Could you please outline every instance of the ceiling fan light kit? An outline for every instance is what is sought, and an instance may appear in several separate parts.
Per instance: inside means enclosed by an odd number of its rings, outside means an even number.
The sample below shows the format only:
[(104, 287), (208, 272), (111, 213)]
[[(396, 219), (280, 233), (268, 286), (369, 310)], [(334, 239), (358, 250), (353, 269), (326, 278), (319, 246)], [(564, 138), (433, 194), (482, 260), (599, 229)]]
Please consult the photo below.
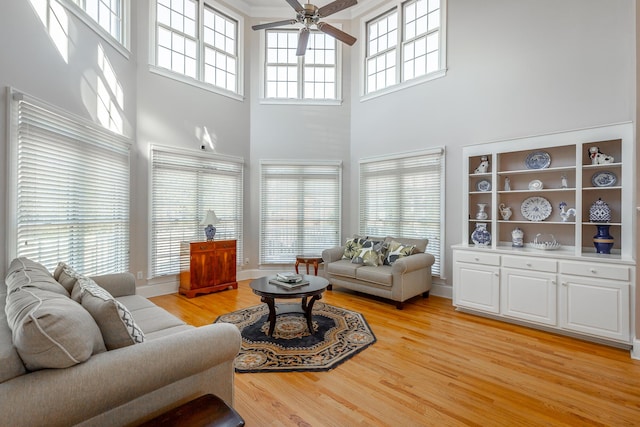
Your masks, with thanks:
[(297, 57), (305, 54), (310, 33), (310, 27), (315, 25), (318, 30), (350, 46), (354, 44), (357, 39), (349, 34), (327, 23), (319, 21), (321, 19), (357, 4), (357, 0), (336, 0), (320, 8), (308, 2), (303, 6), (296, 0), (286, 0), (289, 5), (296, 11), (296, 18), (252, 26), (252, 30), (259, 30), (284, 26), (299, 23), (305, 26), (300, 29), (296, 53)]

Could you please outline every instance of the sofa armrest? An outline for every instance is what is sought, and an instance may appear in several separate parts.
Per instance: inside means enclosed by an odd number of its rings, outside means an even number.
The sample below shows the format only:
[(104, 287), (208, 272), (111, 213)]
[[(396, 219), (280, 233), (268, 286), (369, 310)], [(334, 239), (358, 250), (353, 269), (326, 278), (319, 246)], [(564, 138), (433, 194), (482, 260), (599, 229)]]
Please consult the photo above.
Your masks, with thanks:
[(406, 273), (420, 269), (425, 268), (430, 268), (434, 264), (435, 260), (434, 255), (427, 253), (418, 253), (406, 257), (400, 258), (396, 261), (394, 263), (392, 267), (392, 273)]
[(127, 272), (125, 273), (119, 273), (96, 276), (91, 277), (97, 284), (107, 290), (113, 297), (118, 297), (136, 294), (135, 278), (132, 273)]
[(336, 261), (341, 259), (344, 253), (344, 246), (337, 246), (323, 250), (322, 254), (323, 262), (326, 264)]
[[(205, 371), (223, 363), (231, 363), (239, 351), (241, 343), (240, 332), (235, 325), (222, 323), (204, 326), (122, 348), (94, 355), (87, 362), (65, 369), (53, 369), (37, 371), (13, 379), (0, 384), (0, 395), (4, 396), (0, 404), (0, 411), (4, 419), (20, 420), (21, 425), (41, 425), (53, 415), (59, 425), (72, 425), (132, 401), (153, 391)], [(25, 402), (29, 402), (29, 411), (24, 410)], [(233, 377), (233, 367), (228, 374)], [(52, 400), (52, 393), (57, 397)]]

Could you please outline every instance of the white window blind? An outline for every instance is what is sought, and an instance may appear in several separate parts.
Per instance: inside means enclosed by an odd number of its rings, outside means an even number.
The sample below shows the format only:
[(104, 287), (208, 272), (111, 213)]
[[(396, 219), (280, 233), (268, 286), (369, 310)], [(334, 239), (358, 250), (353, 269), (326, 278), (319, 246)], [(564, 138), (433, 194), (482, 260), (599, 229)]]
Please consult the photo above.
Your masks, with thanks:
[(314, 163), (304, 163), (265, 161), (261, 163), (261, 208), (260, 241), (260, 264), (275, 264), (294, 263), (296, 254), (310, 254), (320, 255), (322, 250), (339, 244), (341, 223), (341, 166), (340, 162)]
[(244, 165), (242, 159), (209, 154), (197, 151), (180, 151), (153, 146), (151, 152), (152, 164), (152, 178), (151, 273), (153, 277), (180, 273), (180, 242), (185, 241), (193, 242), (206, 240), (204, 228), (200, 223), (204, 218), (207, 210), (213, 209), (220, 221), (216, 226), (215, 240), (237, 239), (237, 264), (243, 260), (243, 170)]
[(129, 218), (130, 166), (129, 162), (130, 140), (83, 119), (74, 116), (18, 93), (13, 93), (12, 115), (15, 132), (12, 138), (14, 170), (17, 186), (15, 195), (16, 255), (32, 258), (52, 270), (59, 261), (64, 261), (80, 272), (90, 275), (127, 271), (129, 267)]
[(432, 270), (433, 276), (440, 276), (441, 272), (444, 194), (444, 152), (440, 149), (434, 151), (423, 153), (416, 153), (379, 159), (363, 159), (360, 163), (360, 231), (361, 235), (384, 236), (388, 235), (411, 238), (429, 238), (427, 251), (436, 257)]

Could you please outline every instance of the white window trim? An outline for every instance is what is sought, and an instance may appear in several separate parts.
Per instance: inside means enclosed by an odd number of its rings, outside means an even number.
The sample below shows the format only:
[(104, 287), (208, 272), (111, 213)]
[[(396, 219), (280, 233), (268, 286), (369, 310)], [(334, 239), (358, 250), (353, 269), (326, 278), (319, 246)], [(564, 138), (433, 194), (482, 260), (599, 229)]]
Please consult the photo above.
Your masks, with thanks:
[[(259, 63), (260, 67), (259, 78), (259, 95), (260, 93), (259, 103), (265, 105), (301, 105), (324, 106), (335, 106), (343, 104), (343, 90), (342, 83), (343, 77), (342, 42), (336, 39), (336, 99), (322, 99), (270, 98), (265, 98), (266, 90), (265, 83), (266, 73), (266, 30), (260, 30), (259, 53)], [(288, 25), (277, 28), (284, 29), (300, 29), (299, 25)], [(332, 23), (335, 27), (341, 29), (343, 25), (336, 23)], [(269, 21), (262, 21), (259, 23), (266, 23)]]
[[(423, 150), (386, 155), (361, 158), (358, 164), (360, 169), (361, 163), (366, 163), (399, 159), (403, 159), (416, 156), (422, 156), (434, 154), (442, 154), (440, 180), (441, 178), (440, 211), (440, 271), (438, 276), (433, 276), (445, 280), (446, 278), (445, 274), (446, 250), (445, 246), (446, 238), (445, 216), (446, 198), (446, 184), (445, 180), (446, 172), (445, 168), (446, 162), (446, 152), (445, 147), (437, 147), (426, 150)], [(358, 192), (360, 192), (362, 184), (360, 177), (360, 170), (358, 170)], [(358, 222), (360, 222), (361, 215), (361, 203), (358, 201)], [(361, 223), (358, 223), (358, 230), (360, 230)], [(360, 200), (360, 194), (358, 194), (358, 200)]]
[(377, 9), (362, 17), (360, 28), (360, 40), (364, 41), (360, 45), (359, 60), (360, 92), (360, 103), (419, 85), (445, 76), (447, 71), (447, 0), (441, 0), (440, 8), (441, 12), (440, 43), (439, 53), (440, 57), (440, 69), (434, 72), (406, 81), (402, 81), (402, 63), (401, 59), (402, 43), (402, 33), (399, 33), (396, 59), (398, 64), (396, 72), (396, 78), (399, 83), (371, 93), (366, 93), (367, 28), (367, 23), (376, 18), (393, 10), (397, 10), (398, 14), (398, 29), (403, 28), (402, 24), (403, 16), (403, 6), (404, 0), (394, 0), (385, 4), (385, 6)]
[(91, 29), (123, 56), (128, 60), (130, 56), (131, 12), (131, 7), (130, 0), (123, 0), (123, 26), (122, 30), (123, 34), (123, 39), (122, 43), (116, 39), (106, 30), (102, 27), (81, 8), (70, 0), (56, 0), (75, 16)]
[[(149, 72), (178, 81), (220, 95), (236, 100), (241, 101), (245, 100), (244, 93), (244, 18), (216, 1), (210, 0), (200, 0), (205, 4), (214, 9), (232, 18), (237, 21), (237, 64), (238, 68), (236, 77), (238, 90), (237, 93), (222, 88), (205, 82), (202, 80), (192, 78), (187, 76), (156, 65), (156, 37), (157, 33), (156, 10), (156, 0), (149, 0)], [(203, 57), (198, 57), (198, 64), (199, 70), (202, 66)], [(198, 32), (200, 32), (200, 12), (199, 10), (198, 25)], [(198, 44), (201, 45), (202, 41), (198, 38)]]

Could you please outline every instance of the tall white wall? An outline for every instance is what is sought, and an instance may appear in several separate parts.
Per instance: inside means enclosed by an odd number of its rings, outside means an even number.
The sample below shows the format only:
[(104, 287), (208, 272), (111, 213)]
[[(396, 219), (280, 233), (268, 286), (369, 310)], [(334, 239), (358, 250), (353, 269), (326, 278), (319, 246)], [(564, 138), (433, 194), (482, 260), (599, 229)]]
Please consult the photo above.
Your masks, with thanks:
[[(352, 72), (351, 160), (354, 164), (362, 157), (441, 146), (446, 148), (446, 262), (444, 272), (449, 285), (452, 277), (450, 245), (461, 242), (462, 178), (460, 172), (462, 163), (461, 148), (466, 145), (510, 138), (635, 120), (635, 0), (612, 0), (604, 3), (598, 0), (479, 1), (471, 0), (448, 0), (447, 73), (445, 77), (371, 100), (358, 103), (362, 69), (355, 63)], [(353, 197), (347, 210), (352, 227), (357, 227), (357, 198)], [(351, 179), (352, 188), (357, 188), (357, 169), (353, 168)]]

